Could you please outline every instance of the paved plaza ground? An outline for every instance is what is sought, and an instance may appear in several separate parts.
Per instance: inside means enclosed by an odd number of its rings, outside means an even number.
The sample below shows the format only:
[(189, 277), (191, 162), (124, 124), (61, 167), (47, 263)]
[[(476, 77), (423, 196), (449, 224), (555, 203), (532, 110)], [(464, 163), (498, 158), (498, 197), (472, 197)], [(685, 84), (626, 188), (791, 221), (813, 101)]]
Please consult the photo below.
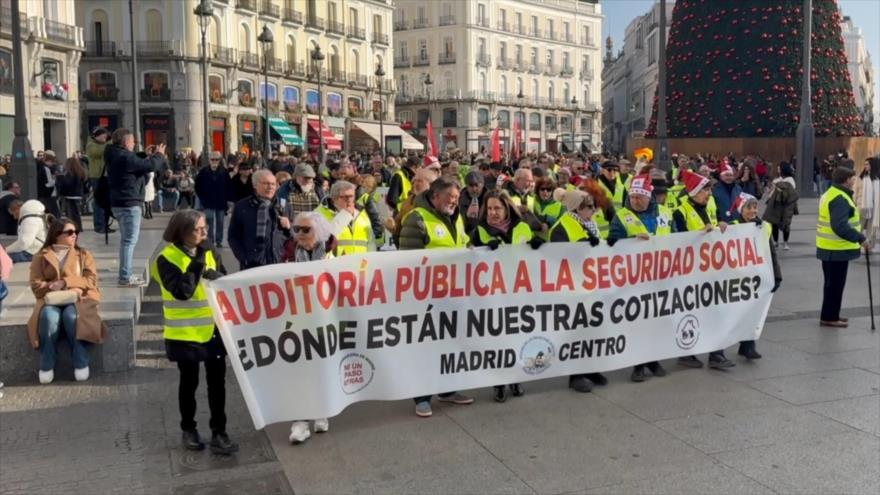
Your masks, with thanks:
[[(671, 374), (639, 384), (629, 382), (629, 369), (608, 373), (611, 383), (587, 395), (570, 392), (563, 377), (526, 383), (526, 396), (493, 403), (490, 389), (470, 391), (478, 400), (471, 406), (435, 405), (433, 419), (416, 418), (411, 401), (357, 403), (332, 420), (330, 431), (296, 447), (287, 443), (288, 424), (275, 424), (262, 431), (255, 431), (230, 368), (228, 379), (229, 432), (241, 445), (241, 453), (231, 458), (214, 457), (208, 452), (186, 452), (180, 449), (176, 392), (178, 372), (164, 357), (160, 299), (154, 285), (147, 293), (137, 329), (137, 368), (127, 373), (97, 374), (84, 384), (61, 379), (45, 387), (32, 382), (7, 385), (0, 403), (0, 494), (301, 494), (400, 494), (625, 494), (658, 493), (701, 494), (741, 493), (874, 494), (880, 492), (880, 335), (869, 330), (865, 258), (851, 264), (844, 306), (851, 326), (843, 331), (818, 327), (822, 277), (814, 246), (816, 201), (804, 200), (792, 234), (792, 251), (780, 252), (784, 278), (758, 346), (765, 358), (751, 363), (736, 357), (737, 366), (729, 371), (682, 369), (671, 360), (664, 363)], [(146, 223), (140, 249), (155, 248), (168, 217), (166, 213)], [(204, 380), (199, 391), (201, 433), (208, 434)], [(236, 265), (229, 250), (223, 250), (228, 265)], [(880, 271), (875, 266), (872, 277), (877, 290)], [(87, 247), (96, 246), (97, 238), (86, 238)]]

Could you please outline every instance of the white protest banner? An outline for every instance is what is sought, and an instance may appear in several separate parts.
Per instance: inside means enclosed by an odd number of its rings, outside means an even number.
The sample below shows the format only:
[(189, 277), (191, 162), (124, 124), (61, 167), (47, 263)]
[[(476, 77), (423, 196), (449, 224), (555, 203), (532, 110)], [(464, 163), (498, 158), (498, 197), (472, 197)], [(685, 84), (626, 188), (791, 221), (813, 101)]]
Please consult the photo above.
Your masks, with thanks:
[(270, 265), (224, 277), (209, 284), (209, 296), (216, 320), (256, 427), (281, 421), (334, 416), (356, 401), (389, 400), (581, 373), (619, 369), (654, 360), (716, 351), (742, 340), (758, 338), (770, 305), (773, 277), (768, 236), (765, 229), (747, 224), (729, 227), (726, 233), (683, 233), (649, 240), (631, 239), (592, 248), (588, 243), (545, 244), (535, 251), (528, 246), (502, 246), (498, 249), (424, 250), (346, 256), (326, 261)]

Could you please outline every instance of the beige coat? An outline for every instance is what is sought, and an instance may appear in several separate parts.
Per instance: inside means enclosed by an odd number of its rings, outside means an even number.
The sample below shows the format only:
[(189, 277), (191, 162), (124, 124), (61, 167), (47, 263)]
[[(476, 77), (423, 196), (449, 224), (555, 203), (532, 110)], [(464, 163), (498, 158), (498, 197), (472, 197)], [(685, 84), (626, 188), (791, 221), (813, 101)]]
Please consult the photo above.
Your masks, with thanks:
[(76, 304), (77, 314), (76, 339), (101, 344), (108, 330), (98, 314), (98, 304), (100, 300), (100, 292), (97, 285), (97, 274), (95, 260), (90, 252), (81, 248), (75, 248), (69, 253), (62, 272), (59, 275), (59, 261), (55, 253), (49, 248), (43, 248), (35, 255), (30, 267), (30, 286), (36, 298), (36, 304), (27, 325), (28, 337), (31, 344), (35, 349), (39, 348), (39, 335), (38, 331), (39, 319), (44, 303), (44, 296), (50, 291), (45, 287), (41, 287), (43, 282), (50, 283), (62, 278), (70, 289), (78, 288), (83, 290), (83, 295)]

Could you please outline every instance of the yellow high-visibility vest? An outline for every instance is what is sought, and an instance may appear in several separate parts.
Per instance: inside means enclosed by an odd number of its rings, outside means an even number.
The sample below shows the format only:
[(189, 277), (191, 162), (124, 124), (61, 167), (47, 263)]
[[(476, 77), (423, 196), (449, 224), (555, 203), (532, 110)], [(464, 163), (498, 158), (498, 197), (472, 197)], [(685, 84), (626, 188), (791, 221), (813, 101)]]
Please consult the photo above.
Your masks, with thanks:
[(861, 228), (859, 211), (849, 194), (838, 188), (831, 186), (823, 195), (820, 200), (816, 234), (816, 244), (817, 248), (826, 250), (835, 251), (856, 250), (860, 248), (860, 243), (849, 241), (838, 236), (831, 227), (830, 206), (831, 201), (840, 196), (844, 197), (847, 202), (852, 208), (854, 213), (848, 220), (849, 226), (855, 230), (861, 233)]
[[(151, 267), (151, 274), (160, 287), (163, 304), (164, 328), (163, 334), (165, 339), (200, 343), (207, 343), (211, 338), (214, 331), (214, 321), (204, 285), (204, 279), (200, 280), (199, 284), (191, 298), (187, 300), (177, 300), (164, 286), (158, 271), (158, 264), (155, 260)], [(174, 244), (168, 244), (159, 255), (164, 258), (185, 273), (193, 259)], [(216, 270), (217, 266), (213, 253), (209, 249), (205, 254), (205, 270)]]

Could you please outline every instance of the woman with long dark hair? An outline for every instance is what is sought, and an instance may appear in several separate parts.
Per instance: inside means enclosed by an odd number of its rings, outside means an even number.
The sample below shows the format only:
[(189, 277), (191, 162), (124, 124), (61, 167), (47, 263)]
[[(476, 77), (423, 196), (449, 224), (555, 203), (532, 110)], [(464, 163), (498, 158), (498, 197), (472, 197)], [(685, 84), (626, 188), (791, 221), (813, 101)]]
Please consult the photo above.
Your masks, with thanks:
[(71, 347), (75, 380), (83, 381), (89, 378), (88, 343), (102, 343), (106, 328), (100, 318), (97, 310), (100, 294), (97, 283), (97, 270), (94, 258), (91, 253), (77, 245), (77, 228), (71, 219), (61, 217), (52, 221), (42, 248), (33, 258), (30, 268), (30, 286), (36, 298), (36, 304), (27, 326), (29, 339), (33, 347), (41, 352), (39, 380), (43, 385), (53, 382), (56, 359), (55, 349), (62, 329)]
[(59, 197), (61, 197), (61, 206), (65, 216), (69, 217), (75, 224), (78, 232), (82, 232), (81, 211), (80, 205), (85, 195), (85, 190), (88, 179), (88, 174), (78, 158), (72, 157), (67, 159), (64, 165), (64, 174), (56, 177), (56, 186)]
[(759, 178), (750, 160), (746, 160), (740, 167), (738, 172), (736, 181), (740, 186), (743, 192), (752, 196), (758, 199), (761, 199), (762, 193), (762, 186)]

